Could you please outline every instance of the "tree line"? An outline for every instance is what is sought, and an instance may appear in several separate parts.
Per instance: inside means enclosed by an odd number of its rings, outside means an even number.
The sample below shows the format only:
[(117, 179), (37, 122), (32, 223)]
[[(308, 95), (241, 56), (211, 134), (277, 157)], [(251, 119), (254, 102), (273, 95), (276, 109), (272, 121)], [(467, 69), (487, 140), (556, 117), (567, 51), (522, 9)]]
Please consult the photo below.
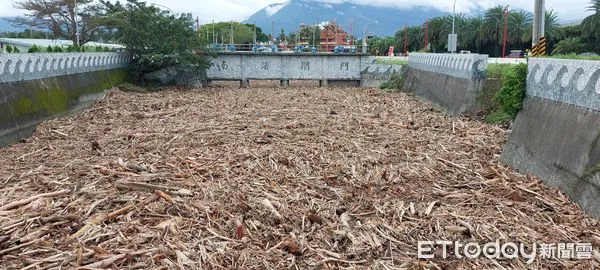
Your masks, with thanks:
[[(600, 4), (600, 0), (591, 0), (587, 9), (594, 12), (579, 25), (561, 26), (558, 15), (553, 9), (545, 12), (545, 33), (549, 43), (549, 52), (563, 54), (589, 52), (600, 53)], [(497, 57), (501, 56), (503, 46), (505, 17), (504, 13), (505, 7), (497, 6), (489, 9), (482, 16), (467, 16), (458, 13), (455, 20), (456, 30), (458, 37), (458, 50), (470, 51)], [(404, 53), (405, 38), (408, 51), (425, 51), (425, 36), (428, 32), (429, 52), (443, 53), (448, 51), (447, 47), (448, 35), (452, 30), (452, 15), (432, 18), (426, 24), (399, 29), (393, 37), (380, 37), (369, 40), (369, 49), (371, 54), (386, 55), (389, 47), (394, 45), (396, 53)], [(507, 55), (512, 50), (524, 50), (531, 49), (533, 24), (533, 13), (523, 10), (511, 10), (508, 16)]]

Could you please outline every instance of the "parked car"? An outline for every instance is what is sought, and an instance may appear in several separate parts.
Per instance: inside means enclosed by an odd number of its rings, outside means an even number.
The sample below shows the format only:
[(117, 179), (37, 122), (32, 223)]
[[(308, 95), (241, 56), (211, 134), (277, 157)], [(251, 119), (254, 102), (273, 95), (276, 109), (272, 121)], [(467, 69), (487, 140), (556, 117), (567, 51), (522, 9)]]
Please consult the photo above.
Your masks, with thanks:
[(509, 58), (524, 58), (525, 56), (525, 52), (521, 50), (512, 50), (508, 56), (506, 57)]

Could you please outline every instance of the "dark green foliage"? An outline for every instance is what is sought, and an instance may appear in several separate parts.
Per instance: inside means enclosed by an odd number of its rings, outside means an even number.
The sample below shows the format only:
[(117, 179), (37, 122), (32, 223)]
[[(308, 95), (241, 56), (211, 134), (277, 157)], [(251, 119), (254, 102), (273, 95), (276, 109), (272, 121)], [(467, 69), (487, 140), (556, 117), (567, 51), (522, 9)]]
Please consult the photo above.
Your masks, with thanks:
[(61, 53), (63, 52), (63, 48), (60, 46), (56, 45), (53, 50), (55, 53)]
[(74, 46), (70, 45), (66, 48), (67, 53), (68, 52), (75, 52), (75, 50)]
[(202, 71), (208, 67), (208, 62), (203, 56), (196, 53), (204, 46), (195, 29), (195, 21), (191, 14), (184, 14), (176, 15), (172, 13), (136, 0), (128, 0), (125, 4), (117, 3), (113, 4), (107, 1), (101, 1), (106, 8), (106, 19), (104, 24), (117, 30), (116, 37), (120, 43), (126, 46), (128, 51), (132, 53), (133, 59), (129, 66), (133, 80), (141, 82), (144, 74), (170, 67), (175, 67), (188, 71)]
[(46, 52), (50, 52), (49, 53), (53, 52), (53, 48), (50, 44), (46, 49)]
[(41, 52), (41, 50), (38, 46), (34, 44), (33, 46), (28, 49), (28, 53), (34, 53)]
[(95, 52), (102, 52), (105, 50), (100, 46), (96, 46), (95, 48)]
[(9, 43), (6, 47), (6, 52), (8, 53), (12, 53), (13, 52), (13, 48)]
[(505, 77), (507, 73), (508, 75), (509, 70), (513, 68), (513, 64), (488, 64), (487, 69), (487, 78), (496, 78), (500, 79)]
[(528, 69), (526, 64), (520, 64), (510, 68), (504, 77), (502, 89), (496, 94), (495, 100), (499, 103), (499, 109), (498, 114), (507, 117), (511, 120), (515, 118), (522, 107), (522, 103), (526, 92), (526, 81)]
[(394, 73), (388, 81), (381, 84), (380, 88), (385, 90), (396, 91), (404, 91), (405, 79), (402, 73)]
[(20, 51), (17, 47), (13, 47), (13, 53), (20, 53)]
[(108, 47), (104, 47), (103, 50), (105, 52), (110, 52), (111, 51)]

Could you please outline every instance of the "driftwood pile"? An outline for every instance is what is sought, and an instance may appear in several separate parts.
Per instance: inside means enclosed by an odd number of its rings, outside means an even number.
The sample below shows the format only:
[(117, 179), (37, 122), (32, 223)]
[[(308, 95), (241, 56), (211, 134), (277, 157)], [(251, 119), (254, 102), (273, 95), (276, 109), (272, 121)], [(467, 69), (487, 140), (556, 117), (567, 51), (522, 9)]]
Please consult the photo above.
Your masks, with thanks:
[(439, 258), (421, 261), (417, 257), (417, 240), (437, 240), (491, 242), (498, 239), (520, 243), (591, 243), (600, 249), (600, 228), (597, 220), (587, 216), (556, 188), (549, 188), (536, 179), (519, 174), (499, 164), (498, 157), (508, 132), (502, 128), (464, 119), (447, 117), (429, 105), (404, 94), (393, 94), (372, 90), (301, 87), (286, 89), (256, 87), (244, 90), (220, 88), (197, 91), (170, 91), (146, 94), (113, 92), (103, 101), (82, 113), (42, 123), (32, 137), (0, 150), (0, 269), (13, 269), (368, 269), (590, 269), (599, 267), (600, 254), (594, 251), (590, 260), (536, 259), (530, 266), (523, 260), (508, 260)]

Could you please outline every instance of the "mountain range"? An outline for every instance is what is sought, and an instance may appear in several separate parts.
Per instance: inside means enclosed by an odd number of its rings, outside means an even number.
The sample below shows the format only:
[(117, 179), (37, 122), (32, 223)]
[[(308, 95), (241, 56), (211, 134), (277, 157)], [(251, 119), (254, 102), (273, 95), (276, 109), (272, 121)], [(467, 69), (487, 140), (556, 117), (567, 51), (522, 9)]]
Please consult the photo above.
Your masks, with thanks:
[(0, 33), (4, 32), (23, 31), (23, 29), (16, 27), (10, 24), (9, 20), (13, 18), (5, 17), (0, 17)]
[(269, 5), (248, 18), (244, 23), (255, 23), (262, 28), (264, 33), (271, 33), (274, 23), (274, 29), (276, 36), (283, 28), (286, 33), (292, 32), (297, 30), (301, 24), (311, 25), (317, 23), (321, 23), (329, 21), (334, 21), (344, 29), (348, 33), (354, 32), (355, 36), (362, 37), (362, 33), (366, 24), (376, 21), (379, 23), (368, 24), (367, 29), (368, 36), (373, 34), (380, 36), (394, 35), (396, 31), (403, 28), (406, 25), (410, 26), (422, 24), (429, 18), (447, 14), (445, 12), (428, 7), (418, 7), (403, 9), (365, 5), (361, 5), (353, 3), (349, 0), (344, 0), (333, 3), (325, 3), (312, 0), (289, 0), (282, 3)]

